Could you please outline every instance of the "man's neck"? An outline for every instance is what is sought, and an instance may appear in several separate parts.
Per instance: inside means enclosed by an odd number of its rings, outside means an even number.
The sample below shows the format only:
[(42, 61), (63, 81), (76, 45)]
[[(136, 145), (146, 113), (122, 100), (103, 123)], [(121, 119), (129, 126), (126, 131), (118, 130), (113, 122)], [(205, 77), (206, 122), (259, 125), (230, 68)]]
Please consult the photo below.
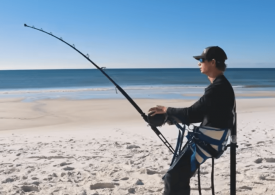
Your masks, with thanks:
[(218, 76), (223, 75), (223, 72), (219, 72), (219, 73), (211, 75), (208, 75), (208, 78), (211, 83), (213, 83), (213, 82)]

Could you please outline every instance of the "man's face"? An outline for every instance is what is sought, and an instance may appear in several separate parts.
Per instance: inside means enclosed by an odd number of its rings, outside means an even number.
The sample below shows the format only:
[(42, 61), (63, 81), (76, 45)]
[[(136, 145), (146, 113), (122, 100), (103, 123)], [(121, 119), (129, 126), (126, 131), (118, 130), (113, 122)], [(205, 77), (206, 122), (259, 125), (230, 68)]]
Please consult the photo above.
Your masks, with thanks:
[(203, 60), (205, 61), (201, 62), (199, 60), (198, 66), (200, 67), (201, 73), (208, 75), (211, 71), (212, 73), (213, 65), (213, 60), (211, 61)]

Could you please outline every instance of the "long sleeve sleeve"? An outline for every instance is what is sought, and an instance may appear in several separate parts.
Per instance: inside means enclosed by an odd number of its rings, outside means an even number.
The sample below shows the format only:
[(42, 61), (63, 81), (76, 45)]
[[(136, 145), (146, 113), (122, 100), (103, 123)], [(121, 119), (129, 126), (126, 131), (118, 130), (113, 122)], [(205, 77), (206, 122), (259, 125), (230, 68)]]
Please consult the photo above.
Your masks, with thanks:
[(173, 116), (179, 119), (182, 123), (187, 124), (201, 122), (206, 114), (207, 110), (211, 105), (211, 103), (213, 100), (213, 89), (212, 91), (210, 87), (209, 89), (206, 89), (205, 94), (196, 102), (191, 106), (186, 108), (176, 108), (168, 107), (167, 112), (168, 116)]

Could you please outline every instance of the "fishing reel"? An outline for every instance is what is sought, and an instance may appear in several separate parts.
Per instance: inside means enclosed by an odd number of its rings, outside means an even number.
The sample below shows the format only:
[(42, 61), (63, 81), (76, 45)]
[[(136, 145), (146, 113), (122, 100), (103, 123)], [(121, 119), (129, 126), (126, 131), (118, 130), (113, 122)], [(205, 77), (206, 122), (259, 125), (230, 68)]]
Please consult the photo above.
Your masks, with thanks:
[(165, 114), (157, 114), (153, 116), (151, 115), (154, 113), (149, 113), (147, 118), (148, 120), (148, 122), (150, 126), (159, 127), (163, 125), (163, 123), (164, 125), (167, 117), (167, 115)]
[(160, 127), (166, 123), (169, 123), (167, 124), (171, 125), (175, 124), (177, 120), (176, 119), (176, 118), (169, 116), (169, 118), (167, 114), (157, 114), (153, 116), (151, 115), (154, 113), (150, 113), (147, 118), (148, 120), (149, 125), (152, 126), (156, 127)]

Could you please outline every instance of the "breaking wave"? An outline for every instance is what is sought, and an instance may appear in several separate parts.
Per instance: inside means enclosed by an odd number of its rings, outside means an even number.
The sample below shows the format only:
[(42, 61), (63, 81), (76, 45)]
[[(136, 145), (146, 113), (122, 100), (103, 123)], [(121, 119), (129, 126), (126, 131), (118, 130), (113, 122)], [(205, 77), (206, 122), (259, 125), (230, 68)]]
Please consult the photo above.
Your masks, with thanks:
[[(67, 93), (84, 92), (88, 92), (113, 91), (117, 90), (116, 89), (115, 85), (114, 87), (90, 88), (73, 88), (53, 89), (36, 89), (12, 90), (0, 90), (0, 94), (27, 94), (46, 93)], [(121, 87), (126, 91), (131, 90), (169, 90), (167, 91), (174, 90), (179, 90), (177, 91), (192, 89), (203, 89), (207, 87), (208, 86), (129, 86), (125, 87)], [(245, 88), (245, 86), (233, 86), (233, 88)]]

